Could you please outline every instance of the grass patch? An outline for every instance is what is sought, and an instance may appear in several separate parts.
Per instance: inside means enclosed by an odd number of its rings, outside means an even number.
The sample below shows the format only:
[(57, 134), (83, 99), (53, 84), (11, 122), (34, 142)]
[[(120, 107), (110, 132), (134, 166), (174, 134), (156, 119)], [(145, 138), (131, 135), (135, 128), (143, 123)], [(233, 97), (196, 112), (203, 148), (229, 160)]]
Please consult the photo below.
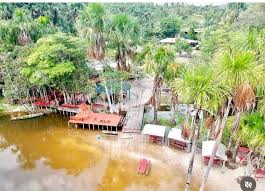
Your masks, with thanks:
[(4, 105), (3, 107), (4, 101), (4, 97), (0, 97), (0, 112), (3, 111), (4, 111)]
[(178, 114), (176, 117), (176, 122), (178, 125), (182, 125), (183, 124), (185, 119), (185, 115)]
[(159, 122), (160, 125), (166, 126), (172, 128), (176, 127), (176, 125), (171, 122), (173, 121), (166, 119), (160, 119)]

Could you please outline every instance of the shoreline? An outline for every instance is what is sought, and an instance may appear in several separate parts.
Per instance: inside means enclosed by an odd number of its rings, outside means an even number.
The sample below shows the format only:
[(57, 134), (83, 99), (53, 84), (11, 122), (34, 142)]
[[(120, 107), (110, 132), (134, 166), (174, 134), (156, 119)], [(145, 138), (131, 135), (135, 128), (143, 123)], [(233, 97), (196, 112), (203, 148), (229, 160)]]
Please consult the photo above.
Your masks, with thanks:
[[(159, 161), (168, 167), (173, 168), (181, 171), (182, 177), (184, 176), (184, 182), (185, 180), (185, 175), (189, 164), (190, 154), (183, 151), (168, 147), (169, 146), (150, 143), (144, 142), (140, 149), (144, 151), (149, 148), (154, 148), (153, 153), (147, 153), (142, 152), (141, 157), (149, 158), (151, 156), (155, 160)], [(233, 170), (226, 167), (224, 167), (224, 174), (222, 171), (222, 167), (212, 167), (207, 183), (208, 190), (221, 191), (230, 191), (232, 187), (233, 191), (241, 191), (240, 186), (237, 182), (236, 178), (244, 175), (244, 170), (245, 166)], [(120, 132), (118, 138), (113, 141), (106, 138), (102, 138), (102, 142), (106, 142), (104, 147), (106, 148), (108, 143), (112, 141), (112, 147), (114, 147), (115, 154), (122, 154), (120, 151), (124, 149), (116, 149), (125, 145), (129, 145), (129, 149), (128, 152), (135, 157), (139, 157), (139, 151), (137, 154), (137, 150), (139, 150), (139, 142), (143, 142), (143, 138), (142, 134), (130, 134), (134, 137), (131, 139), (123, 139), (119, 136), (123, 133)], [(196, 183), (200, 184), (202, 177), (207, 166), (203, 165), (202, 159), (201, 152), (197, 152), (195, 158), (194, 166), (192, 176), (193, 178), (196, 177)], [(7, 114), (14, 112), (22, 112), (26, 110), (23, 106), (15, 105), (11, 105), (5, 104), (6, 108), (11, 107), (8, 109), (2, 110), (2, 113)], [(255, 191), (264, 191), (261, 189), (265, 187), (265, 180), (259, 180), (256, 187)], [(101, 132), (86, 132), (86, 134), (91, 134), (92, 137), (94, 134), (98, 134)], [(162, 151), (163, 155), (160, 155)], [(152, 156), (153, 154), (157, 157)]]

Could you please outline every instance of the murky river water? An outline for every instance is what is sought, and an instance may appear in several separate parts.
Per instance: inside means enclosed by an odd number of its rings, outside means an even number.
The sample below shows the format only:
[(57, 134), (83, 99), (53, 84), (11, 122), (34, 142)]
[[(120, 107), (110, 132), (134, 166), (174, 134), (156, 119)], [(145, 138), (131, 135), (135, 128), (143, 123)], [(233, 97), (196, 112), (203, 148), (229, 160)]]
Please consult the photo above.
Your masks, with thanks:
[[(173, 167), (168, 164), (163, 153), (163, 147), (159, 145), (144, 144), (141, 139), (122, 139), (102, 137), (97, 140), (97, 135), (101, 133), (67, 127), (67, 118), (52, 113), (51, 115), (29, 120), (14, 121), (10, 121), (8, 116), (0, 116), (0, 191), (122, 191), (126, 190), (145, 191), (153, 190), (170, 191), (176, 191), (183, 190), (184, 174), (184, 170), (178, 167)], [(149, 176), (143, 176), (136, 173), (137, 164), (140, 158), (143, 154), (152, 159), (152, 169)], [(192, 186), (193, 190), (197, 190), (198, 183), (195, 179)]]

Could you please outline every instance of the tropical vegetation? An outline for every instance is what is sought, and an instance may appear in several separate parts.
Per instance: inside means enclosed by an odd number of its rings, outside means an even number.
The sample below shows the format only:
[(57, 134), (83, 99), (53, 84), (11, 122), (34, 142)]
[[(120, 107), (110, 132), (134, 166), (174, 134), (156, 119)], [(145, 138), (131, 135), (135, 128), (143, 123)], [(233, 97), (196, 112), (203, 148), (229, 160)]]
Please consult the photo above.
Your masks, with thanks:
[[(264, 125), (265, 121), (265, 80), (264, 76), (265, 68), (265, 4), (230, 3), (224, 6), (197, 6), (178, 3), (167, 3), (159, 5), (150, 3), (115, 4), (81, 3), (64, 4), (36, 3), (30, 4), (16, 3), (10, 4), (0, 3), (0, 89), (6, 101), (13, 103), (17, 100), (28, 98), (35, 90), (45, 97), (47, 89), (55, 94), (57, 90), (63, 92), (66, 102), (71, 102), (76, 93), (88, 96), (91, 101), (99, 85), (94, 79), (98, 76), (107, 99), (109, 112), (113, 113), (113, 91), (117, 97), (120, 111), (123, 107), (123, 92), (126, 82), (131, 76), (138, 75), (138, 71), (144, 71), (144, 75), (153, 79), (152, 97), (147, 104), (152, 106), (154, 111), (154, 123), (159, 123), (158, 114), (163, 89), (167, 89), (170, 93), (170, 101), (173, 113), (178, 102), (191, 105), (182, 125), (183, 137), (189, 140), (189, 149), (191, 156), (186, 178), (185, 191), (190, 190), (192, 171), (195, 158), (195, 152), (200, 140), (200, 133), (207, 132), (207, 140), (216, 140), (215, 146), (199, 191), (203, 191), (219, 144), (223, 142), (228, 148), (228, 166), (236, 163), (237, 150), (239, 146), (247, 146), (257, 153), (265, 155), (264, 147), (265, 143)], [(158, 41), (164, 38), (175, 38), (175, 43), (163, 44)], [(103, 67), (100, 71), (93, 67), (95, 64)], [(117, 65), (113, 69), (108, 65), (113, 62)], [(194, 48), (191, 41), (200, 44)], [(223, 141), (223, 133), (227, 142)], [(188, 59), (188, 63), (182, 60)]]

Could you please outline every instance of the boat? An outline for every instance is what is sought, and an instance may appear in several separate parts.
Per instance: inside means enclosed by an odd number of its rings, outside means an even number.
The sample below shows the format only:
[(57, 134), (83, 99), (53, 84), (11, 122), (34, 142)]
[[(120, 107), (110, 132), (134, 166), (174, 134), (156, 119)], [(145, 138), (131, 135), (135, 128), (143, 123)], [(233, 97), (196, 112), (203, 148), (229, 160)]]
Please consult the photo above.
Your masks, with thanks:
[(43, 116), (45, 114), (43, 113), (33, 113), (35, 114), (31, 114), (14, 117), (11, 117), (11, 120), (21, 120), (34, 118)]
[(123, 139), (133, 139), (133, 136), (131, 135), (124, 135), (119, 138)]
[(146, 158), (141, 158), (138, 165), (137, 173), (142, 175), (146, 175), (146, 177), (149, 173), (151, 165), (151, 160), (145, 159)]
[(104, 130), (103, 129), (102, 134), (108, 135), (112, 135), (114, 136), (118, 135), (118, 132), (114, 131), (108, 131)]

